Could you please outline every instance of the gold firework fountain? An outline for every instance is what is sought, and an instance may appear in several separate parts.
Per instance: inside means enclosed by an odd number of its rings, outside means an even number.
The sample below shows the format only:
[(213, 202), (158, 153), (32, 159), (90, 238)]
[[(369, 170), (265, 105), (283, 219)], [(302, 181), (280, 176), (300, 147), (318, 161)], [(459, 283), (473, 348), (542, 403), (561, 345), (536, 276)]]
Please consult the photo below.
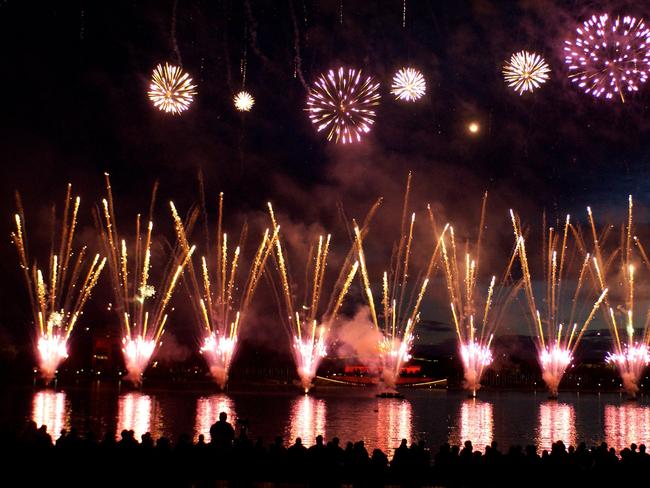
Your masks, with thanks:
[[(587, 328), (607, 294), (607, 289), (603, 288), (588, 312), (579, 304), (592, 302), (593, 294), (585, 285), (590, 262), (590, 255), (580, 243), (574, 228), (570, 223), (570, 215), (566, 216), (562, 230), (558, 232), (552, 227), (544, 228), (542, 247), (542, 270), (546, 292), (544, 308), (541, 312), (535, 297), (525, 242), (519, 218), (510, 210), (522, 273), (529, 318), (535, 331), (537, 341), (538, 357), (543, 379), (549, 390), (551, 398), (557, 398), (559, 385), (574, 356), (575, 351)], [(586, 314), (584, 321), (577, 319)], [(572, 280), (568, 279), (570, 271)]]
[[(603, 257), (603, 244), (611, 227), (607, 227), (598, 235), (591, 208), (587, 209), (594, 249), (592, 261), (599, 289), (603, 291), (609, 288), (610, 292), (603, 302), (602, 310), (612, 336), (612, 351), (607, 354), (606, 361), (616, 366), (620, 373), (624, 389), (633, 400), (639, 391), (639, 381), (650, 360), (650, 337), (648, 325), (650, 321), (650, 309), (645, 313), (646, 319), (642, 328), (635, 328), (634, 320), (635, 272), (633, 246), (636, 248), (642, 261), (646, 266), (646, 270), (650, 270), (650, 266), (645, 249), (638, 238), (634, 235), (633, 222), (633, 200), (631, 194), (628, 198), (628, 215), (627, 222), (621, 226), (621, 244), (607, 257)], [(616, 272), (615, 263), (620, 255), (620, 272)]]
[[(414, 330), (419, 320), (419, 310), (439, 253), (441, 241), (438, 237), (434, 239), (432, 252), (426, 269), (419, 273), (414, 287), (409, 281), (410, 273), (410, 261), (415, 221), (415, 212), (409, 215), (408, 202), (410, 190), (411, 173), (408, 174), (402, 211), (400, 239), (389, 270), (382, 272), (382, 296), (380, 307), (376, 305), (367, 268), (363, 247), (365, 232), (355, 225), (355, 238), (362, 284), (372, 323), (380, 338), (377, 345), (378, 355), (384, 386), (394, 391), (403, 364), (410, 359), (410, 352), (414, 337)], [(376, 312), (379, 307), (380, 313)]]
[[(242, 275), (238, 270), (243, 267), (241, 263), (241, 251), (247, 232), (246, 225), (242, 230), (238, 244), (233, 250), (229, 249), (228, 233), (223, 232), (223, 193), (220, 193), (217, 229), (216, 250), (207, 254), (215, 259), (202, 255), (200, 272), (196, 272), (193, 262), (189, 261), (186, 279), (197, 323), (203, 335), (203, 340), (200, 351), (208, 364), (211, 374), (221, 389), (225, 388), (238, 342), (239, 331), (244, 320), (257, 286), (263, 274), (266, 262), (278, 237), (277, 228), (272, 233), (266, 229), (246, 274)], [(187, 230), (174, 205), (170, 202), (171, 209), (179, 242), (185, 253), (190, 253), (192, 249), (187, 238)], [(206, 236), (208, 251), (210, 246), (209, 236)], [(204, 211), (206, 222), (207, 229), (207, 212)], [(190, 225), (194, 217), (190, 216)]]
[(17, 195), (18, 212), (14, 215), (16, 229), (10, 234), (18, 252), (20, 267), (23, 273), (28, 292), (36, 333), (36, 341), (41, 374), (48, 383), (54, 378), (59, 365), (68, 355), (67, 343), (74, 327), (79, 319), (105, 264), (105, 259), (96, 254), (88, 266), (86, 245), (79, 248), (74, 247), (74, 239), (80, 202), (79, 196), (72, 198), (71, 185), (68, 183), (60, 229), (56, 228), (57, 217), (55, 207), (51, 208), (53, 227), (50, 252), (47, 262), (47, 269), (40, 268), (36, 260), (32, 260), (29, 254), (25, 227), (26, 223), (24, 212), (19, 195)]
[(157, 287), (152, 284), (152, 267), (153, 223), (152, 216), (157, 185), (154, 185), (148, 222), (142, 222), (140, 213), (136, 216), (135, 239), (130, 245), (118, 232), (114, 211), (114, 205), (109, 176), (105, 173), (107, 195), (96, 215), (101, 240), (107, 254), (110, 276), (115, 302), (112, 307), (118, 315), (123, 332), (122, 349), (129, 380), (135, 384), (141, 384), (143, 373), (161, 342), (168, 316), (167, 309), (175, 287), (185, 267), (190, 260), (195, 247), (185, 251), (176, 246), (164, 267), (157, 268), (160, 272), (160, 277)]
[[(282, 245), (280, 235), (275, 241), (275, 266), (281, 291), (272, 283), (281, 318), (291, 342), (294, 359), (303, 390), (307, 394), (312, 386), (320, 363), (327, 353), (327, 342), (329, 333), (335, 321), (359, 266), (357, 261), (352, 262), (354, 254), (350, 251), (344, 261), (332, 290), (326, 307), (321, 307), (331, 236), (320, 235), (316, 245), (312, 244), (309, 251), (305, 274), (305, 282), (302, 295), (302, 305), (297, 301), (292, 290), (294, 288), (287, 267), (288, 258)], [(268, 205), (270, 216), (277, 234), (279, 228), (270, 202)]]
[(476, 396), (484, 370), (493, 362), (493, 356), (491, 346), (495, 332), (503, 318), (507, 306), (519, 289), (520, 284), (510, 284), (510, 272), (517, 253), (515, 246), (499, 284), (495, 275), (491, 276), (486, 295), (482, 296), (477, 291), (479, 280), (479, 263), (485, 223), (487, 191), (483, 198), (477, 239), (473, 247), (467, 242), (464, 257), (459, 256), (454, 227), (450, 226), (441, 238), (443, 264), (453, 320), (459, 345), (459, 350), (464, 371), (464, 387), (470, 392), (472, 397)]

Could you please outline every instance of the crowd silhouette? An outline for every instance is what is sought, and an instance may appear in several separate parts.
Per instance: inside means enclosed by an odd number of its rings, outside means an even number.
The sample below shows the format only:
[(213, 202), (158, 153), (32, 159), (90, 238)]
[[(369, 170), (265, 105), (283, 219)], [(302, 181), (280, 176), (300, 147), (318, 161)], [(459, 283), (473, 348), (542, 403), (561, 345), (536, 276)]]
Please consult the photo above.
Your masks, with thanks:
[(240, 424), (238, 434), (222, 411), (218, 421), (211, 426), (209, 440), (200, 434), (196, 443), (188, 434), (181, 434), (173, 444), (166, 436), (155, 439), (147, 432), (138, 441), (132, 430), (123, 430), (118, 437), (109, 431), (100, 439), (90, 432), (82, 436), (76, 429), (62, 430), (55, 443), (45, 427), (30, 421), (21, 431), (1, 434), (6, 476), (27, 461), (32, 468), (20, 470), (20, 487), (44, 483), (53, 486), (154, 486), (200, 487), (249, 486), (263, 487), (336, 486), (545, 486), (601, 486), (629, 482), (646, 477), (650, 467), (650, 457), (644, 445), (632, 445), (618, 453), (605, 443), (589, 448), (583, 443), (567, 447), (560, 441), (554, 443), (551, 450), (539, 453), (535, 446), (513, 446), (502, 452), (494, 441), (483, 450), (476, 449), (468, 439), (462, 447), (444, 443), (433, 453), (423, 441), (408, 443), (406, 439), (390, 454), (375, 448), (370, 454), (363, 441), (347, 442), (344, 447), (336, 436), (326, 442), (322, 436), (316, 437), (314, 446), (306, 447), (298, 437), (288, 448), (280, 436), (267, 446), (261, 438), (251, 440), (246, 423)]

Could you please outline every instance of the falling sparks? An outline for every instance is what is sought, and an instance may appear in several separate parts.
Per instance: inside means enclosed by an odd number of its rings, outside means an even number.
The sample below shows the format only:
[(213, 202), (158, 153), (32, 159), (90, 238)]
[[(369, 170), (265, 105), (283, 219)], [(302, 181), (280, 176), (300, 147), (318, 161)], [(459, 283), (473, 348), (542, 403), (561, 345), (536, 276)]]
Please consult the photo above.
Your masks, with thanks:
[[(219, 193), (216, 244), (216, 249), (206, 249), (208, 257), (202, 256), (200, 271), (195, 270), (193, 260), (189, 261), (185, 281), (188, 287), (195, 316), (195, 321), (204, 337), (200, 350), (208, 365), (212, 376), (221, 388), (225, 388), (234, 356), (236, 352), (240, 328), (255, 291), (264, 271), (267, 260), (272, 253), (274, 244), (278, 237), (277, 229), (272, 233), (267, 229), (263, 234), (259, 245), (245, 275), (237, 272), (246, 266), (241, 263), (243, 241), (247, 232), (247, 226), (242, 227), (239, 245), (230, 250), (227, 232), (223, 232), (223, 193)], [(185, 227), (174, 204), (169, 202), (179, 243), (185, 253), (191, 252)], [(208, 214), (203, 204), (203, 211), (207, 229)], [(210, 236), (206, 235), (207, 246), (210, 247)]]
[[(143, 373), (160, 342), (168, 316), (166, 310), (176, 285), (194, 250), (193, 247), (182, 252), (174, 251), (162, 272), (158, 289), (163, 291), (157, 294), (149, 281), (152, 268), (152, 240), (153, 222), (150, 217), (146, 226), (142, 225), (140, 214), (136, 216), (136, 227), (135, 238), (132, 248), (133, 255), (129, 257), (127, 241), (121, 238), (117, 231), (112, 193), (109, 176), (105, 174), (107, 194), (96, 214), (102, 244), (108, 257), (108, 265), (114, 297), (114, 309), (118, 315), (122, 327), (123, 339), (123, 353), (128, 374), (127, 378), (134, 383), (140, 383)], [(157, 185), (154, 187), (150, 209), (153, 210)]]
[[(37, 266), (36, 261), (31, 259), (28, 252), (24, 213), (19, 195), (17, 199), (18, 213), (14, 216), (15, 230), (10, 234), (18, 252), (20, 267), (23, 273), (28, 292), (36, 333), (36, 341), (41, 374), (46, 381), (52, 380), (60, 363), (68, 356), (67, 343), (89, 297), (98, 280), (106, 261), (97, 254), (89, 265), (86, 264), (86, 246), (75, 250), (73, 245), (80, 202), (80, 197), (72, 198), (71, 185), (68, 185), (64, 204), (60, 230), (53, 229), (52, 250), (47, 261), (50, 267), (46, 272)], [(52, 212), (55, 228), (58, 221), (54, 207)], [(55, 236), (60, 236), (60, 241), (55, 245)]]
[(454, 227), (449, 226), (440, 238), (442, 250), (442, 262), (444, 270), (452, 317), (454, 324), (464, 371), (464, 387), (474, 395), (480, 387), (480, 382), (484, 371), (492, 362), (491, 344), (496, 330), (502, 318), (506, 306), (512, 299), (519, 288), (518, 283), (507, 287), (511, 269), (516, 253), (516, 248), (506, 266), (503, 280), (497, 285), (496, 276), (492, 276), (484, 297), (479, 297), (476, 291), (479, 281), (480, 257), (485, 221), (487, 198), (487, 191), (483, 198), (480, 215), (478, 236), (472, 254), (468, 245), (464, 258), (458, 256)]
[(394, 389), (403, 363), (409, 360), (414, 330), (419, 321), (419, 310), (437, 259), (440, 247), (440, 240), (433, 240), (431, 256), (427, 268), (418, 274), (415, 286), (409, 283), (413, 237), (415, 221), (415, 213), (409, 213), (408, 202), (410, 193), (411, 173), (408, 174), (403, 203), (399, 242), (396, 246), (395, 255), (391, 268), (383, 273), (382, 283), (381, 316), (377, 312), (377, 307), (372, 290), (363, 247), (363, 240), (366, 233), (365, 226), (361, 229), (355, 225), (355, 241), (362, 283), (372, 322), (380, 337), (377, 347), (384, 385), (390, 389)]
[(318, 131), (327, 130), (327, 140), (344, 143), (361, 142), (362, 135), (368, 133), (374, 123), (376, 113), (374, 107), (379, 104), (380, 96), (378, 91), (379, 83), (369, 76), (363, 76), (361, 70), (353, 69), (345, 69), (341, 67), (337, 71), (331, 70), (326, 74), (322, 74), (313, 85), (309, 93), (307, 103), (307, 109), (310, 119)]
[(511, 55), (510, 61), (505, 64), (503, 68), (503, 73), (506, 83), (517, 92), (521, 95), (525, 92), (531, 92), (538, 88), (549, 79), (550, 68), (540, 55), (526, 51), (521, 51)]
[(650, 30), (646, 26), (643, 19), (630, 16), (612, 18), (606, 14), (592, 16), (576, 28), (576, 36), (574, 40), (566, 40), (564, 48), (565, 58), (570, 80), (587, 94), (608, 100), (618, 97), (625, 103), (625, 95), (637, 92), (641, 84), (646, 83), (650, 61)]
[[(321, 361), (325, 357), (328, 334), (338, 314), (359, 266), (358, 262), (352, 259), (353, 254), (349, 253), (342, 266), (330, 294), (327, 306), (322, 311), (320, 305), (323, 293), (331, 236), (320, 235), (317, 244), (310, 247), (309, 258), (305, 272), (305, 283), (302, 295), (302, 304), (297, 306), (287, 268), (287, 257), (280, 238), (275, 240), (275, 268), (281, 291), (277, 291), (277, 285), (272, 282), (274, 293), (283, 323), (292, 342), (294, 359), (303, 390), (307, 393), (311, 387)], [(270, 202), (268, 206), (272, 224), (278, 233), (279, 228)]]
[[(537, 340), (538, 358), (543, 378), (552, 397), (557, 397), (559, 385), (579, 343), (601, 304), (606, 298), (608, 291), (604, 286), (583, 322), (576, 319), (578, 304), (581, 299), (591, 303), (592, 296), (585, 295), (585, 277), (592, 258), (579, 238), (579, 233), (573, 231), (568, 214), (559, 232), (552, 227), (544, 230), (544, 237), (542, 245), (542, 268), (545, 276), (546, 292), (545, 309), (540, 313), (534, 293), (525, 242), (518, 217), (511, 210), (510, 212), (523, 279), (523, 286), (528, 307), (528, 317), (531, 321)], [(570, 264), (577, 261), (576, 275), (567, 280)], [(583, 253), (583, 259), (574, 259), (579, 253)]]
[(255, 100), (249, 92), (245, 91), (239, 91), (235, 96), (233, 101), (236, 109), (243, 112), (247, 112), (251, 110), (255, 102)]
[(391, 92), (398, 100), (409, 101), (415, 101), (421, 98), (426, 92), (426, 82), (424, 77), (421, 72), (413, 68), (409, 67), (407, 68), (402, 68), (394, 75)]
[(196, 95), (196, 85), (192, 85), (192, 78), (179, 67), (165, 63), (164, 66), (160, 64), (155, 68), (153, 72), (148, 94), (149, 98), (153, 103), (155, 107), (164, 112), (175, 114), (179, 114), (188, 109), (193, 100), (194, 95)]

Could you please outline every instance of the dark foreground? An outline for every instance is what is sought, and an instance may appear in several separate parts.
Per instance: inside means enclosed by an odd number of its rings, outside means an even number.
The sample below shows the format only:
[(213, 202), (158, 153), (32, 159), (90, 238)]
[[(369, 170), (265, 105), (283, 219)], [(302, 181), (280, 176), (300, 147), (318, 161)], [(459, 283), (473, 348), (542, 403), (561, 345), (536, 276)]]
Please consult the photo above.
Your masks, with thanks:
[(408, 445), (406, 440), (390, 454), (377, 449), (369, 453), (362, 441), (341, 446), (336, 436), (326, 443), (319, 435), (315, 444), (307, 449), (298, 438), (288, 449), (279, 436), (271, 445), (265, 445), (262, 439), (250, 440), (244, 426), (237, 435), (224, 418), (211, 426), (209, 441), (200, 436), (196, 444), (186, 435), (181, 435), (174, 445), (165, 436), (155, 440), (148, 434), (136, 441), (132, 431), (122, 431), (119, 440), (110, 432), (101, 440), (89, 433), (81, 437), (73, 428), (54, 442), (44, 426), (38, 427), (31, 421), (19, 432), (1, 434), (4, 479), (12, 480), (8, 486), (141, 486), (207, 487), (242, 486), (268, 487), (337, 486), (359, 486), (378, 487), (391, 485), (412, 486), (595, 486), (614, 485), (645, 479), (650, 467), (650, 457), (643, 446), (632, 445), (618, 453), (604, 443), (588, 449), (584, 443), (566, 448), (561, 441), (554, 443), (551, 452), (538, 453), (535, 446), (513, 446), (502, 452), (494, 442), (483, 451), (475, 450), (469, 440), (461, 447), (444, 444), (434, 453), (421, 442)]

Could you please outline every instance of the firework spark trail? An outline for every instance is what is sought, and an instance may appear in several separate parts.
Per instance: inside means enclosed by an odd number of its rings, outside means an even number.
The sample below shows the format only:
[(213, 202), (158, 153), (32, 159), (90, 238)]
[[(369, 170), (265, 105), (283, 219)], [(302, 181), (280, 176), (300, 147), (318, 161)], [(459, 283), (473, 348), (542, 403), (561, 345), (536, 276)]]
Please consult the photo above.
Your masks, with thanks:
[[(621, 227), (621, 240), (620, 247), (612, 252), (611, 256), (607, 260), (603, 260), (603, 239), (597, 237), (594, 219), (590, 207), (588, 212), (595, 250), (595, 255), (592, 262), (600, 289), (606, 289), (606, 284), (611, 290), (617, 283), (622, 283), (621, 290), (624, 302), (615, 307), (611, 305), (612, 296), (604, 303), (602, 308), (603, 314), (612, 334), (612, 350), (606, 357), (607, 362), (616, 365), (622, 378), (624, 388), (630, 397), (635, 398), (639, 390), (639, 381), (646, 367), (650, 362), (650, 339), (647, 319), (642, 329), (634, 329), (634, 300), (635, 268), (632, 262), (634, 257), (632, 253), (633, 240), (640, 252), (641, 258), (645, 260), (643, 248), (633, 234), (633, 200), (631, 194), (628, 198), (628, 215), (627, 222)], [(621, 255), (621, 265), (620, 274), (610, 271), (614, 256)], [(618, 319), (616, 310), (621, 312), (624, 317)], [(650, 308), (646, 313), (646, 318), (650, 313)]]
[(171, 113), (177, 115), (188, 109), (193, 100), (194, 95), (196, 95), (196, 85), (193, 85), (188, 73), (183, 72), (182, 68), (165, 63), (165, 65), (157, 65), (153, 72), (148, 94), (149, 98), (153, 103), (155, 107), (164, 112)]
[[(210, 250), (210, 239), (206, 235), (206, 242), (208, 257), (202, 256), (200, 274), (195, 271), (193, 260), (189, 260), (186, 281), (197, 324), (204, 335), (200, 351), (208, 364), (211, 373), (222, 390), (225, 388), (234, 356), (237, 348), (239, 333), (254, 294), (265, 268), (266, 262), (278, 237), (277, 228), (272, 234), (266, 229), (249, 266), (247, 274), (237, 273), (238, 269), (245, 267), (239, 260), (245, 243), (246, 225), (242, 229), (239, 244), (232, 252), (228, 248), (228, 236), (223, 230), (223, 193), (219, 193), (219, 206), (216, 249)], [(179, 243), (186, 254), (191, 250), (187, 237), (189, 230), (193, 225), (193, 215), (185, 225), (171, 201), (170, 206)], [(208, 217), (204, 209), (206, 222)], [(209, 258), (216, 255), (216, 259)]]
[[(363, 245), (365, 231), (354, 225), (355, 241), (363, 290), (370, 312), (372, 323), (382, 336), (377, 347), (384, 385), (390, 389), (394, 389), (403, 364), (410, 359), (410, 351), (414, 338), (413, 331), (419, 320), (419, 310), (440, 251), (441, 239), (436, 237), (433, 242), (431, 255), (425, 272), (419, 274), (415, 286), (409, 287), (409, 266), (415, 219), (415, 213), (410, 214), (410, 224), (406, 225), (409, 220), (408, 199), (410, 190), (411, 174), (409, 172), (404, 198), (400, 231), (400, 240), (396, 252), (391, 260), (390, 269), (382, 274), (381, 322), (377, 313), (377, 309), (367, 268)], [(403, 300), (408, 294), (412, 295), (407, 301)]]
[[(566, 283), (567, 273), (573, 266), (565, 265), (567, 249), (570, 255), (575, 255), (582, 249), (576, 232), (571, 232), (570, 216), (567, 215), (562, 233), (555, 232), (553, 227), (544, 230), (542, 248), (542, 259), (546, 288), (545, 309), (540, 313), (533, 290), (531, 273), (524, 239), (519, 218), (510, 210), (518, 255), (521, 266), (523, 283), (528, 309), (528, 316), (532, 323), (537, 338), (538, 358), (543, 378), (552, 397), (556, 397), (561, 380), (573, 359), (575, 351), (588, 326), (606, 297), (608, 290), (603, 288), (583, 322), (575, 320), (576, 308), (578, 301), (585, 299), (585, 270), (589, 263), (590, 254), (587, 254), (579, 269), (578, 278), (572, 293), (565, 297), (569, 288)], [(566, 307), (566, 302), (570, 299), (571, 307)], [(567, 308), (570, 309), (569, 317), (565, 316)], [(560, 259), (558, 267), (558, 250), (560, 255)], [(568, 318), (568, 322), (563, 321)]]
[(156, 288), (149, 282), (152, 263), (152, 235), (153, 227), (152, 214), (157, 186), (155, 184), (151, 202), (149, 219), (143, 242), (140, 213), (136, 218), (136, 230), (135, 241), (132, 246), (133, 255), (132, 264), (129, 260), (127, 241), (118, 233), (114, 210), (114, 205), (109, 175), (105, 173), (107, 196), (102, 201), (101, 209), (97, 209), (96, 216), (100, 237), (108, 258), (108, 264), (115, 303), (114, 309), (117, 313), (123, 330), (123, 353), (128, 374), (127, 379), (137, 384), (141, 382), (142, 375), (160, 342), (168, 316), (166, 310), (175, 287), (185, 267), (190, 260), (194, 247), (181, 251), (178, 247), (172, 251), (166, 267), (162, 269), (159, 284)]
[(374, 122), (376, 113), (374, 107), (378, 105), (380, 100), (379, 85), (371, 76), (364, 77), (361, 70), (353, 69), (345, 69), (341, 67), (337, 71), (331, 70), (326, 74), (322, 74), (315, 82), (310, 89), (307, 102), (307, 110), (310, 119), (319, 131), (328, 130), (327, 140), (344, 143), (360, 142), (362, 135), (369, 132)]
[(641, 84), (647, 81), (650, 64), (650, 31), (643, 19), (630, 16), (612, 18), (605, 14), (592, 16), (577, 27), (575, 40), (566, 40), (564, 48), (565, 58), (570, 80), (586, 93), (598, 98), (610, 100), (617, 96), (625, 103), (625, 95), (637, 92)]
[(54, 244), (57, 237), (56, 221), (56, 210), (52, 208), (53, 226), (52, 245), (49, 257), (49, 271), (44, 273), (30, 257), (27, 244), (24, 213), (19, 194), (16, 195), (18, 211), (14, 216), (15, 230), (10, 234), (18, 253), (19, 261), (28, 291), (36, 333), (36, 341), (41, 373), (46, 382), (52, 380), (60, 363), (68, 356), (67, 344), (70, 336), (97, 281), (106, 262), (99, 254), (95, 255), (89, 267), (86, 263), (86, 246), (74, 250), (73, 244), (80, 201), (78, 195), (73, 202), (71, 185), (68, 183), (59, 234), (60, 243), (56, 252)]
[(521, 95), (525, 92), (532, 92), (546, 82), (549, 78), (550, 68), (539, 54), (522, 51), (516, 53), (512, 54), (510, 61), (505, 64), (503, 68), (503, 75), (506, 82), (513, 90)]
[[(315, 248), (310, 249), (308, 262), (305, 271), (306, 280), (302, 295), (302, 305), (297, 307), (292, 289), (292, 284), (287, 268), (286, 252), (283, 248), (280, 236), (275, 241), (275, 266), (282, 291), (283, 299), (279, 298), (280, 292), (275, 294), (282, 321), (290, 338), (294, 359), (302, 387), (306, 393), (311, 387), (319, 365), (327, 353), (327, 339), (359, 266), (357, 261), (353, 262), (349, 257), (345, 259), (330, 294), (327, 306), (323, 310), (319, 307), (324, 291), (324, 281), (331, 238), (329, 233), (325, 238), (321, 235)], [(269, 202), (268, 207), (272, 223), (278, 234), (280, 228), (276, 220), (273, 208)]]
[[(450, 304), (452, 317), (459, 345), (459, 349), (464, 371), (464, 387), (474, 395), (480, 387), (481, 378), (486, 367), (491, 364), (493, 359), (491, 346), (495, 331), (502, 319), (507, 305), (518, 291), (520, 284), (510, 284), (510, 271), (517, 252), (516, 246), (505, 268), (502, 280), (497, 284), (497, 277), (492, 275), (481, 309), (480, 300), (476, 290), (479, 280), (479, 269), (481, 246), (485, 224), (487, 197), (486, 191), (482, 202), (478, 235), (472, 256), (468, 242), (464, 259), (459, 259), (456, 252), (457, 247), (454, 228), (450, 226), (449, 231), (441, 236), (442, 261)], [(458, 266), (459, 261), (464, 264), (464, 269)]]

